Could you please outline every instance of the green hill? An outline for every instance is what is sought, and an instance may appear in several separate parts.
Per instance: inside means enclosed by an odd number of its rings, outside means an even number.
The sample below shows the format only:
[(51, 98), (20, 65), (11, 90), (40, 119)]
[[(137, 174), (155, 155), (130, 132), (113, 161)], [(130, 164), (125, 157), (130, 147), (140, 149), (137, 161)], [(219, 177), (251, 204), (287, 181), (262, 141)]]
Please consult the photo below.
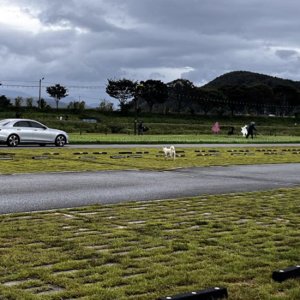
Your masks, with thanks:
[(234, 71), (222, 75), (216, 78), (204, 86), (206, 88), (220, 88), (226, 86), (235, 86), (239, 85), (239, 86), (243, 85), (248, 86), (262, 85), (266, 85), (272, 88), (279, 86), (284, 86), (293, 87), (300, 90), (300, 81), (293, 81), (288, 79), (284, 79), (267, 75), (246, 71)]

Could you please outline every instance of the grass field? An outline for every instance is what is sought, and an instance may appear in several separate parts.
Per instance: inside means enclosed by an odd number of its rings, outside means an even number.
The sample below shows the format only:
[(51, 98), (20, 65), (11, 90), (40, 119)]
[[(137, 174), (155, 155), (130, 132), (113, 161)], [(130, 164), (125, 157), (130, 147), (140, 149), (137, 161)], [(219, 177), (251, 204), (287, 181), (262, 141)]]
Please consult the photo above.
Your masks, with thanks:
[(2, 215), (0, 219), (0, 299), (34, 300), (49, 299), (153, 300), (159, 297), (217, 286), (227, 287), (230, 299), (251, 300), (278, 299), (295, 300), (300, 298), (300, 279), (291, 279), (281, 283), (276, 283), (271, 279), (272, 271), (299, 263), (300, 244), (299, 187), (262, 192), (244, 193), (147, 202), (131, 202), (123, 204), (94, 206), (26, 214)]
[(161, 144), (192, 143), (193, 144), (198, 143), (224, 143), (235, 144), (239, 143), (243, 144), (262, 143), (300, 143), (300, 136), (280, 136), (258, 135), (253, 139), (247, 139), (239, 135), (232, 136), (224, 135), (214, 135), (210, 134), (204, 135), (197, 135), (193, 134), (187, 135), (140, 135), (112, 134), (104, 135), (106, 134), (98, 134), (86, 133), (81, 135), (72, 133), (74, 134), (70, 134), (70, 142), (73, 144), (93, 143), (100, 144)]
[(163, 157), (159, 148), (133, 148), (124, 150), (120, 149), (90, 149), (50, 148), (16, 149), (2, 148), (0, 152), (0, 174), (26, 173), (37, 172), (90, 171), (112, 170), (133, 169), (168, 169), (184, 167), (191, 167), (217, 165), (250, 164), (269, 163), (279, 163), (300, 162), (300, 148), (294, 147), (254, 147), (236, 148), (234, 146), (227, 148), (183, 148), (176, 148), (178, 156), (175, 161)]
[[(32, 109), (24, 108), (17, 113), (21, 113), (22, 118), (30, 118), (42, 122), (48, 127), (61, 129), (69, 133), (94, 133), (109, 134), (114, 133), (133, 134), (134, 130), (134, 120), (143, 120), (145, 125), (149, 128), (149, 133), (153, 135), (159, 134), (170, 135), (180, 134), (182, 135), (211, 134), (211, 128), (214, 123), (218, 121), (221, 127), (221, 133), (225, 136), (231, 127), (235, 127), (235, 133), (240, 136), (240, 128), (252, 121), (256, 122), (257, 128), (259, 133), (266, 136), (274, 135), (293, 136), (300, 136), (299, 118), (293, 116), (285, 117), (254, 116), (221, 116), (213, 115), (207, 116), (201, 115), (167, 114), (157, 114), (143, 113), (136, 117), (134, 113), (123, 114), (119, 112), (103, 113), (96, 109), (91, 109), (80, 112), (75, 112), (71, 110), (61, 109), (58, 111), (54, 109), (47, 111), (41, 111), (34, 108)], [(0, 109), (0, 119), (15, 117), (17, 110), (12, 108), (3, 110)], [(96, 123), (86, 122), (87, 119), (93, 119)], [(59, 120), (62, 115), (64, 120)]]
[[(279, 284), (271, 279), (272, 271), (294, 265), (299, 264), (300, 242), (300, 210), (299, 187), (261, 192), (211, 195), (190, 198), (93, 206), (31, 213), (0, 215), (0, 299), (33, 300), (45, 299), (116, 300), (153, 300), (159, 297), (221, 285), (228, 289), (229, 299), (246, 300), (296, 300), (300, 298), (300, 279), (291, 279)], [(227, 148), (177, 148), (178, 156), (175, 161), (165, 160), (158, 148), (106, 149), (84, 149), (52, 148), (18, 149), (0, 148), (0, 174), (59, 171), (95, 171), (119, 169), (166, 169), (193, 166), (300, 162), (300, 149), (295, 146), (246, 147), (240, 148), (232, 146)]]

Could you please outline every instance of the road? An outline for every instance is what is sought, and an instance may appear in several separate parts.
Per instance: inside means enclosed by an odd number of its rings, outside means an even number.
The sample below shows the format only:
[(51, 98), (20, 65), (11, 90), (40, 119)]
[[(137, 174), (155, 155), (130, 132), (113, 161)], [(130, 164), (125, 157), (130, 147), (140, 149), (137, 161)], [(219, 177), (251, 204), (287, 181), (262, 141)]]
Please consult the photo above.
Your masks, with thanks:
[[(229, 148), (242, 147), (280, 147), (278, 146), (287, 147), (300, 147), (300, 143), (293, 143), (271, 144), (258, 144), (254, 143), (236, 144), (221, 144), (215, 143), (207, 144), (209, 143), (204, 143), (202, 144), (172, 144), (177, 148), (200, 148), (217, 147), (226, 148), (231, 147)], [(106, 144), (108, 145), (102, 144), (104, 145), (98, 144), (74, 144), (66, 145), (66, 147), (71, 148), (162, 148), (163, 146), (167, 146), (171, 144), (169, 143), (164, 144), (166, 145), (162, 144)]]
[(282, 187), (288, 187), (300, 185), (300, 163), (296, 164), (280, 164), (214, 167), (189, 168), (164, 171), (138, 171), (134, 170), (122, 171), (78, 172), (8, 175), (0, 175), (0, 213), (34, 211), (81, 206), (99, 203), (116, 203), (124, 201), (139, 200), (167, 199), (208, 194), (214, 194), (263, 190)]
[[(278, 146), (287, 147), (300, 147), (300, 143), (293, 143), (269, 144), (271, 143), (263, 144), (250, 143), (240, 144), (222, 144), (212, 143), (210, 144), (204, 143), (202, 144), (172, 144), (176, 147), (183, 148), (198, 148), (217, 147), (221, 147), (225, 148), (232, 147), (230, 148), (241, 147), (280, 147)], [(63, 148), (72, 148), (70, 149), (79, 148), (88, 148), (90, 149), (97, 148), (103, 149), (114, 148), (161, 148), (164, 146), (171, 145), (168, 143), (164, 144), (68, 144)], [(41, 149), (41, 147), (34, 145), (20, 145), (13, 150), (16, 151), (19, 149), (30, 148), (37, 149)], [(0, 149), (10, 149), (5, 145), (0, 143)], [(45, 148), (54, 147), (53, 145), (46, 145)]]

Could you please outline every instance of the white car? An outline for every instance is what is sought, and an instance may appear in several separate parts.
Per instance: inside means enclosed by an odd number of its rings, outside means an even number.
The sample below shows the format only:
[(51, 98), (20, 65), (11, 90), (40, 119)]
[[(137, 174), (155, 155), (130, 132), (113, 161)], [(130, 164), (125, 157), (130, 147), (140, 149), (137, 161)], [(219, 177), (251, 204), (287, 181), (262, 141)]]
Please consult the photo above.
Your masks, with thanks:
[(48, 128), (48, 127), (36, 121), (28, 119), (4, 119), (0, 121), (0, 142), (6, 144), (11, 147), (15, 147), (21, 144), (27, 143), (30, 144), (38, 144), (41, 146), (48, 144), (54, 144), (59, 147), (63, 147), (68, 141), (68, 134), (65, 132), (60, 130)]

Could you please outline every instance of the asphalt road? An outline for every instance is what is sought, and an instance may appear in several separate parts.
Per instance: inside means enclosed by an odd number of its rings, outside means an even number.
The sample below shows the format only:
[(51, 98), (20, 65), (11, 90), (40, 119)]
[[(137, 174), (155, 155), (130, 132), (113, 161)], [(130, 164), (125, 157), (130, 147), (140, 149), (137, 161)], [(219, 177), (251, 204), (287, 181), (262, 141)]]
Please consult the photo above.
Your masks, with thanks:
[(0, 213), (32, 211), (81, 206), (99, 203), (114, 203), (133, 200), (143, 200), (166, 199), (200, 195), (263, 190), (274, 188), (295, 186), (300, 184), (300, 163), (296, 164), (252, 165), (242, 166), (208, 167), (181, 169), (166, 171), (137, 171), (133, 170), (123, 171), (108, 171), (75, 173), (77, 172), (36, 174), (0, 175)]
[[(197, 144), (172, 144), (176, 147), (183, 148), (198, 148), (217, 147), (226, 148), (231, 147), (229, 148), (240, 147), (272, 147), (276, 146), (289, 147), (300, 147), (300, 143), (292, 143), (270, 144), (260, 144), (252, 143), (248, 142), (250, 143), (240, 144), (221, 144), (215, 143), (207, 144), (209, 143)], [(161, 148), (164, 146), (172, 145), (169, 143), (165, 143), (167, 144), (105, 144), (70, 144), (65, 146), (65, 147), (72, 148), (142, 148)]]
[[(276, 146), (289, 147), (300, 147), (300, 143), (285, 143), (275, 144), (277, 143), (272, 144), (268, 143), (266, 144), (260, 143), (262, 144), (250, 143), (251, 142), (243, 144), (219, 144), (215, 143), (207, 144), (209, 143), (193, 144), (172, 144), (176, 147), (183, 148), (195, 148), (218, 147), (222, 147), (226, 148), (231, 147), (231, 148), (236, 147), (272, 147)], [(71, 144), (65, 145), (65, 148), (72, 148), (70, 149), (79, 148), (105, 148), (103, 149), (110, 148), (160, 148), (170, 145), (168, 142), (164, 144)], [(34, 148), (41, 149), (41, 147), (36, 145), (30, 145), (23, 144), (25, 145), (20, 145), (13, 150), (16, 151), (19, 149)], [(0, 149), (10, 149), (4, 144), (0, 144)], [(43, 148), (53, 148), (55, 145), (47, 145)]]

